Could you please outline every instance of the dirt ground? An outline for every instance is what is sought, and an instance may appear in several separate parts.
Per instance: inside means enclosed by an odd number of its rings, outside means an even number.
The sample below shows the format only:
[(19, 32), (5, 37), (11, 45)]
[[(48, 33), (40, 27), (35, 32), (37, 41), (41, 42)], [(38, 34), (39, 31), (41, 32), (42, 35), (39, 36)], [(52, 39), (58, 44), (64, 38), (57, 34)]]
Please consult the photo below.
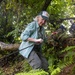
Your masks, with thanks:
[[(72, 64), (62, 69), (61, 73), (58, 75), (75, 75), (75, 64)], [(5, 72), (6, 74), (7, 75), (12, 74), (10, 68), (11, 67), (4, 67), (3, 70), (7, 72)], [(20, 68), (15, 68), (15, 70), (12, 69), (13, 74), (14, 72), (15, 71), (19, 71), (21, 67), (22, 70), (21, 66)]]
[(75, 64), (70, 64), (72, 65), (67, 66), (63, 69), (59, 75), (75, 75)]

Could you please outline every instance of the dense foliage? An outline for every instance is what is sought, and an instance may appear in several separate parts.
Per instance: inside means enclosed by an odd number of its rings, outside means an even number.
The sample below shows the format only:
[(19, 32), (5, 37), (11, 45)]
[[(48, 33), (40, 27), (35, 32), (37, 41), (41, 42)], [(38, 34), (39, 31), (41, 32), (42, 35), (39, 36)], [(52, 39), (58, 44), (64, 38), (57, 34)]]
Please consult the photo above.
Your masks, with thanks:
[[(3, 0), (0, 4), (1, 4), (0, 7), (1, 12), (0, 13), (0, 29), (1, 27), (0, 31), (1, 35), (0, 33), (0, 38), (2, 41), (9, 42), (17, 42), (19, 39), (20, 34), (29, 22), (32, 21), (32, 20), (42, 9), (45, 4), (45, 2), (48, 2), (45, 0), (40, 0), (42, 1), (36, 0), (38, 1), (34, 0), (30, 1), (32, 0), (24, 0), (26, 1), (22, 0)], [(48, 6), (46, 10), (49, 12), (50, 16), (50, 23), (53, 24), (58, 25), (59, 23), (55, 21), (62, 19), (63, 18), (73, 17), (74, 15), (73, 11), (74, 12), (75, 11), (74, 7), (73, 3), (74, 5), (74, 0), (72, 3), (72, 0), (62, 0), (64, 1), (58, 0), (53, 0), (55, 1), (51, 1), (51, 2)], [(53, 26), (49, 24), (49, 25), (48, 29), (49, 28)]]
[[(50, 16), (49, 22), (47, 24), (47, 28), (46, 28), (47, 30), (46, 31), (48, 36), (50, 36), (51, 32), (52, 32), (58, 28), (62, 23), (66, 25), (65, 26), (67, 29), (68, 31), (68, 28), (70, 24), (69, 25), (69, 21), (68, 17), (69, 18), (75, 19), (74, 16), (75, 18), (75, 1), (73, 0), (1, 0), (0, 3), (0, 40), (6, 43), (19, 43), (21, 42), (20, 37), (21, 32), (24, 30), (28, 23), (32, 21), (35, 16), (42, 10), (47, 10), (49, 12)], [(58, 75), (64, 67), (70, 64), (75, 63), (74, 61), (75, 55), (74, 51), (75, 47), (75, 46), (68, 46), (65, 48), (63, 48), (62, 44), (60, 39), (57, 40), (60, 42), (58, 47), (54, 46), (56, 42), (52, 41), (54, 44), (53, 46), (49, 44), (45, 44), (43, 47), (43, 53), (44, 55), (47, 59), (49, 63), (49, 71), (51, 74), (52, 75)], [(31, 70), (30, 66), (28, 66), (27, 62), (26, 64), (24, 60), (20, 61), (19, 57), (18, 56), (20, 55), (14, 55), (14, 59), (13, 57), (10, 57), (11, 60), (10, 60), (8, 64), (9, 66), (9, 68), (11, 68), (9, 72), (8, 72), (4, 70), (6, 69), (2, 68), (1, 67), (0, 74), (5, 75), (7, 74), (8, 75), (19, 72), (21, 72), (15, 75), (18, 75), (25, 74), (30, 75), (28, 74), (35, 75), (33, 74), (38, 75), (47, 75), (49, 74), (41, 70), (34, 72), (34, 71), (27, 73), (27, 72)], [(0, 55), (1, 56), (8, 53), (8, 52), (5, 51), (5, 52), (2, 51)], [(60, 55), (64, 54), (65, 53), (67, 54), (63, 57)], [(72, 69), (75, 71), (75, 68)], [(19, 64), (21, 65), (17, 65), (17, 63)], [(16, 67), (19, 66), (18, 68)], [(64, 35), (66, 35), (65, 33)], [(13, 58), (13, 60), (11, 59)], [(59, 36), (58, 37), (59, 39)]]

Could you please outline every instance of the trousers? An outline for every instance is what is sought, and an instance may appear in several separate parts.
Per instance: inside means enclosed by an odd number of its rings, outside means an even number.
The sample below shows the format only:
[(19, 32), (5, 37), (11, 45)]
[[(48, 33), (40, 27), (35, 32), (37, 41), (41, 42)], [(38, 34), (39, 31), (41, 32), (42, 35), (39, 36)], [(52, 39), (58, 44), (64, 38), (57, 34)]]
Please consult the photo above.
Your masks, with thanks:
[(27, 60), (32, 68), (35, 69), (42, 69), (46, 71), (48, 71), (48, 67), (49, 65), (45, 57), (39, 52), (37, 52), (33, 50), (30, 54), (29, 57), (28, 59), (27, 57)]

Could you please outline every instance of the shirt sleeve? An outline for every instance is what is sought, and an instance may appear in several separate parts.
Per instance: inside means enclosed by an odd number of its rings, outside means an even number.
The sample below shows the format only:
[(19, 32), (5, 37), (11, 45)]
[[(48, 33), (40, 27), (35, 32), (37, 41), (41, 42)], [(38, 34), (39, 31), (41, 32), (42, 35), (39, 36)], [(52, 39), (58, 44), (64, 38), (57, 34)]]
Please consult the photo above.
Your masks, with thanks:
[(21, 39), (24, 41), (25, 41), (34, 33), (35, 29), (35, 22), (33, 22), (29, 24), (28, 25), (24, 31), (21, 35)]

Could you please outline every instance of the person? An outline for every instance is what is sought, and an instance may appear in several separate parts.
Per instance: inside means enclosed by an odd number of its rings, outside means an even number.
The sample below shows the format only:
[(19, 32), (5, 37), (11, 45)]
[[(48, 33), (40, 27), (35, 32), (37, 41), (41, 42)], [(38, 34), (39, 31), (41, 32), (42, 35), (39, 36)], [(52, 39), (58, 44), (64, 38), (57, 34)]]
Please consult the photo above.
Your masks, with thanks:
[(27, 59), (28, 62), (32, 68), (33, 69), (42, 69), (46, 71), (48, 71), (48, 65), (49, 67), (48, 62), (44, 56), (43, 56), (42, 52), (41, 48), (42, 50), (42, 45), (45, 41), (46, 39), (44, 26), (45, 24), (49, 19), (49, 15), (47, 11), (41, 11), (34, 19), (31, 23), (30, 22), (22, 33), (21, 35), (22, 43), (21, 43), (19, 48), (19, 52), (23, 57)]
[(61, 41), (62, 43), (66, 37), (66, 35), (65, 34), (67, 29), (66, 28), (64, 25), (60, 25), (58, 29), (56, 29), (53, 33), (52, 31), (50, 38), (51, 36), (51, 40), (53, 43), (52, 42), (53, 46), (57, 46), (60, 45)]
[(58, 29), (56, 31), (52, 32), (51, 36), (52, 38), (58, 40), (56, 39), (60, 37), (61, 36), (62, 36), (63, 33), (66, 32), (66, 27), (62, 25), (60, 25)]
[(69, 31), (71, 35), (71, 37), (75, 37), (75, 25), (74, 20), (70, 20), (71, 25), (72, 24), (70, 28), (69, 27)]

